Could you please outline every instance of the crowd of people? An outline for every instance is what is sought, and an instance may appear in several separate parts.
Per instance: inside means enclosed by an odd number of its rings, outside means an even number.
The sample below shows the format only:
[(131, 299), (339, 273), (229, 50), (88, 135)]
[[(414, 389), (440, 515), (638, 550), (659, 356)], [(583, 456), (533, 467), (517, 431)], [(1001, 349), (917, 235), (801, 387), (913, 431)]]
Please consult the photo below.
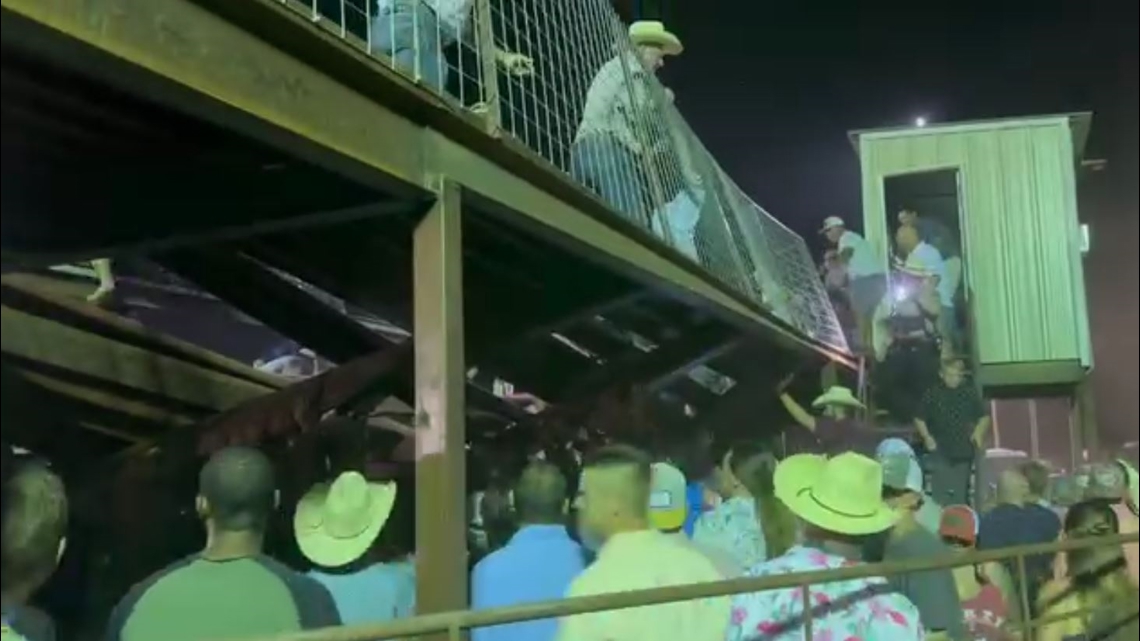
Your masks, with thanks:
[[(510, 532), (471, 543), (471, 607), (480, 610), (576, 597), (717, 582), (742, 577), (768, 577), (947, 557), (969, 552), (1137, 531), (1137, 473), (1123, 462), (1095, 467), (1082, 477), (1083, 497), (1070, 505), (1050, 504), (1048, 469), (1033, 461), (1003, 472), (995, 503), (980, 512), (965, 504), (940, 505), (930, 494), (918, 456), (905, 440), (888, 437), (869, 454), (852, 451), (779, 455), (760, 445), (704, 443), (717, 463), (687, 479), (684, 460), (619, 444), (602, 444), (571, 471), (537, 455), (509, 482), (498, 506), (489, 506), (490, 492), (474, 503), (484, 518), (510, 518)], [(345, 624), (378, 623), (414, 616), (418, 581), (414, 554), (384, 554), (380, 548), (402, 492), (397, 482), (369, 480), (367, 470), (341, 470), (330, 482), (317, 484), (294, 505), (281, 506), (273, 462), (257, 448), (233, 447), (216, 452), (201, 469), (195, 508), (207, 533), (204, 549), (153, 574), (124, 595), (108, 620), (106, 638), (117, 641), (169, 641), (256, 637)], [(1022, 602), (1018, 563), (994, 563), (837, 581), (484, 628), (472, 632), (476, 641), (629, 641), (653, 639), (759, 641), (812, 638), (831, 639), (938, 639), (1002, 641), (1024, 638), (1018, 626), (1030, 618), (1046, 617), (1037, 639), (1136, 639), (1137, 573), (1133, 546), (1103, 546), (1025, 558), (1026, 601)], [(3, 497), (3, 641), (47, 641), (55, 638), (50, 619), (29, 606), (33, 593), (48, 580), (66, 548), (69, 508), (63, 484), (47, 463), (25, 457), (5, 462)], [(274, 512), (291, 511), (296, 544), (310, 564), (304, 572), (289, 567), (266, 554), (266, 532)]]

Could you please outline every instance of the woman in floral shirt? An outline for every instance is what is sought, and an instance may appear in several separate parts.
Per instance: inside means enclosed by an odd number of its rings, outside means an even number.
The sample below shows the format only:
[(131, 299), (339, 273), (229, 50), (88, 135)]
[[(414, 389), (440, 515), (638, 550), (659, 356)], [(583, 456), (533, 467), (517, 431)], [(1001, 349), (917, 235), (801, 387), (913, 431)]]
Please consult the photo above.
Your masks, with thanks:
[[(803, 523), (805, 542), (778, 558), (753, 566), (746, 576), (757, 577), (839, 569), (861, 564), (862, 538), (889, 530), (897, 517), (881, 499), (882, 469), (874, 460), (850, 452), (831, 459), (810, 455), (791, 456), (777, 467), (774, 481), (776, 494)], [(810, 616), (813, 641), (924, 641), (925, 634), (917, 608), (904, 597), (893, 592), (885, 578), (876, 577), (739, 595), (734, 599), (728, 641), (788, 641), (805, 639), (804, 589), (814, 607)]]
[(775, 459), (756, 447), (738, 446), (728, 453), (714, 474), (716, 488), (723, 501), (715, 509), (702, 515), (696, 523), (693, 538), (697, 543), (720, 550), (729, 555), (742, 567), (748, 568), (784, 553), (791, 547), (795, 537), (795, 519), (774, 495), (772, 483)]

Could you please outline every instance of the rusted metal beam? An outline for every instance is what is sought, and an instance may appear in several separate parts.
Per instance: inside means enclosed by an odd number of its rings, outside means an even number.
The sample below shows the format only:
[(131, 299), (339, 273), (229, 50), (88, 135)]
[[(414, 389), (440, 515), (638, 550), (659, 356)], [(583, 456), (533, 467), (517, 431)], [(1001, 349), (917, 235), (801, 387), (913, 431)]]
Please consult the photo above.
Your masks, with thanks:
[(716, 351), (735, 338), (736, 333), (732, 327), (718, 322), (712, 322), (705, 325), (688, 328), (683, 338), (660, 346), (654, 351), (646, 353), (631, 347), (630, 351), (624, 356), (599, 367), (593, 372), (565, 387), (564, 392), (553, 399), (557, 402), (581, 402), (615, 385), (630, 385), (643, 383), (672, 375), (688, 363), (700, 359), (701, 355)]
[[(414, 316), (416, 391), (416, 488), (417, 614), (462, 610), (467, 605), (466, 503), (465, 499), (466, 455), (466, 370), (464, 362), (464, 313), (462, 217), (460, 189), (455, 183), (441, 178), (438, 200), (414, 231)], [(431, 639), (443, 641), (447, 635), (437, 635)]]

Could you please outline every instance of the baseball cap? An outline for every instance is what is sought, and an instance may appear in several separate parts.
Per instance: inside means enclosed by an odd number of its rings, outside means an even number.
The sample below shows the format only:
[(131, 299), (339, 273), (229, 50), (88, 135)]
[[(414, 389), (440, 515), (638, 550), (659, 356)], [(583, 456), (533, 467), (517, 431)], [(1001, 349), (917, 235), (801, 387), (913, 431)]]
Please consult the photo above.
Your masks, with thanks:
[(677, 468), (666, 463), (655, 463), (652, 467), (652, 476), (649, 506), (650, 523), (656, 529), (662, 531), (672, 531), (681, 529), (684, 525), (687, 515), (687, 483), (684, 474)]
[(832, 229), (840, 227), (845, 227), (846, 225), (843, 219), (838, 217), (833, 216), (825, 219), (820, 233), (826, 232)]
[(979, 520), (975, 511), (967, 505), (957, 505), (945, 508), (942, 514), (939, 528), (939, 532), (942, 537), (970, 545), (977, 544)]
[(924, 484), (923, 473), (917, 461), (911, 456), (903, 454), (893, 454), (879, 458), (883, 471), (883, 487), (901, 491), (907, 491), (924, 494)]
[(887, 438), (880, 443), (876, 450), (876, 458), (881, 459), (890, 456), (901, 456), (916, 457), (916, 454), (912, 446), (906, 441), (900, 438)]

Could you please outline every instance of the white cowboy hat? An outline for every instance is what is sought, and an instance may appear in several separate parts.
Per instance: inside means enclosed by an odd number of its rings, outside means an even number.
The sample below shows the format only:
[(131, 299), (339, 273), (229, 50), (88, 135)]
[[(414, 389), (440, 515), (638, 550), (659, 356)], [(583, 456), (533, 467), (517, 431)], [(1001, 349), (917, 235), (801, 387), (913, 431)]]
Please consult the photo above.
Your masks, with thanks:
[(396, 483), (377, 484), (368, 482), (359, 472), (346, 472), (337, 477), (332, 484), (317, 484), (299, 501), (294, 520), (295, 535), (300, 551), (316, 565), (327, 568), (339, 568), (355, 561), (366, 553), (379, 535), (391, 514), (397, 493)]
[(845, 387), (839, 386), (833, 386), (813, 402), (813, 408), (819, 409), (830, 406), (840, 406), (859, 409), (863, 409), (864, 405), (856, 398), (851, 390)]
[(832, 216), (825, 219), (822, 227), (819, 233), (824, 233), (836, 228), (845, 228), (846, 226), (845, 222), (841, 217)]
[(798, 455), (789, 457), (777, 466), (774, 477), (775, 496), (782, 500), (791, 512), (804, 521), (830, 532), (855, 536), (869, 535), (886, 531), (895, 525), (899, 515), (882, 500), (882, 467), (876, 461), (856, 453), (845, 453), (830, 459), (814, 455)]
[(660, 47), (666, 55), (680, 55), (683, 51), (683, 44), (676, 35), (666, 30), (664, 24), (659, 21), (636, 21), (629, 28), (629, 37), (635, 45), (648, 45)]

